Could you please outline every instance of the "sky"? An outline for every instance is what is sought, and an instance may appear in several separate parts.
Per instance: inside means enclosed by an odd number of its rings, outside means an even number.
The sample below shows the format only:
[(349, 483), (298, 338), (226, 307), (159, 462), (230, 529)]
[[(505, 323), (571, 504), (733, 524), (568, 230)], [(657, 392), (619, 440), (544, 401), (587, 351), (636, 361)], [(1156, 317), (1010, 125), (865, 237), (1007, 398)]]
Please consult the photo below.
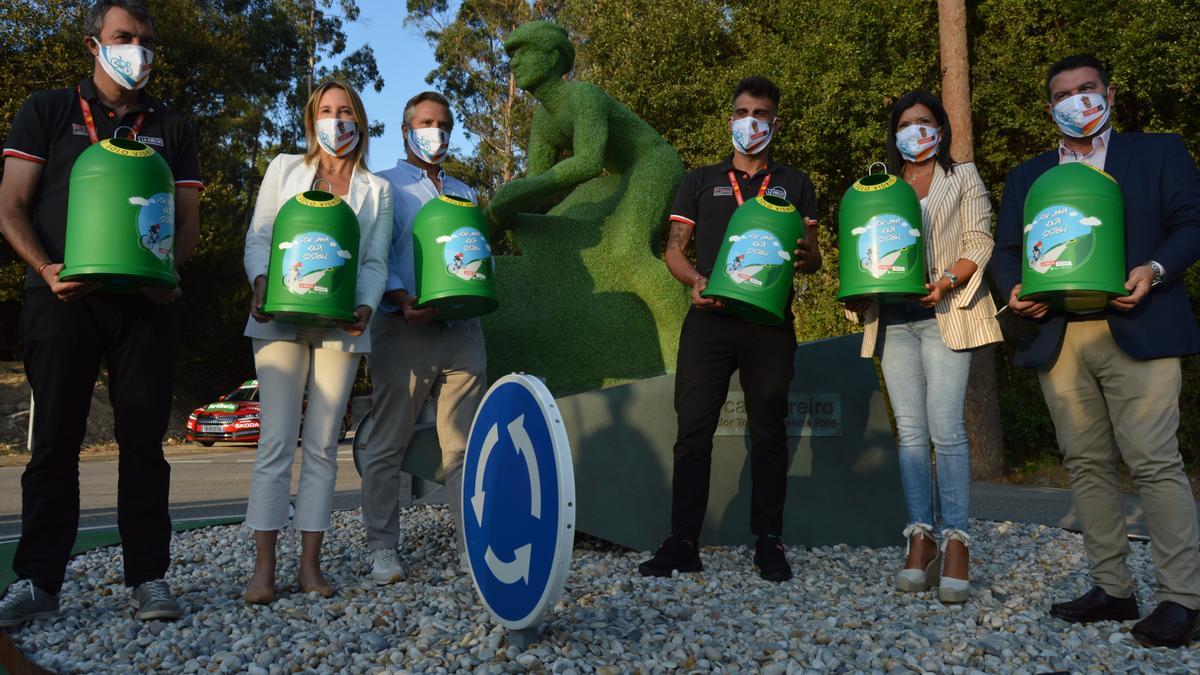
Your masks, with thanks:
[[(371, 139), (369, 165), (372, 170), (380, 170), (392, 167), (404, 155), (404, 144), (401, 129), (403, 106), (410, 97), (431, 87), (423, 79), (436, 66), (433, 51), (416, 27), (404, 26), (407, 3), (397, 0), (356, 0), (361, 12), (359, 21), (344, 23), (347, 39), (347, 53), (351, 53), (365, 43), (372, 47), (385, 86), (379, 94), (370, 88), (360, 93), (369, 119), (385, 123), (384, 136)], [(458, 130), (451, 139), (454, 144), (464, 143)]]

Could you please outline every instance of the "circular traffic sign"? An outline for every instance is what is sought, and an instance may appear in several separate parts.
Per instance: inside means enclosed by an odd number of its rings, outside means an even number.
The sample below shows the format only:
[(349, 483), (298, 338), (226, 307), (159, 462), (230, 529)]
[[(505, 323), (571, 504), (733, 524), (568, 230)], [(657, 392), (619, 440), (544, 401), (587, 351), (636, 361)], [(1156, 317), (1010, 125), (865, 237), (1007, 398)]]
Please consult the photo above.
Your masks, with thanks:
[(566, 429), (552, 395), (541, 381), (525, 374), (510, 374), (495, 382), (484, 397), (471, 428), (463, 465), (462, 513), (467, 552), (473, 581), (485, 606), (503, 627), (520, 630), (534, 625), (559, 596), (569, 570), (574, 537), (575, 495), (572, 459)]

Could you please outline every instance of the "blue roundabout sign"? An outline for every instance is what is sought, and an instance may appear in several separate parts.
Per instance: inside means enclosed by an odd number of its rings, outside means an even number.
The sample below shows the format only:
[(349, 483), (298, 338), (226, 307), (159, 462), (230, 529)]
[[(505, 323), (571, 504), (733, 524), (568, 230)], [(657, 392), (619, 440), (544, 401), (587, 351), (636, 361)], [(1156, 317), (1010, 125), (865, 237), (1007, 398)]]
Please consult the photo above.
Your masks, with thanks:
[(462, 510), (467, 551), (474, 583), (484, 604), (501, 625), (517, 631), (534, 625), (559, 596), (569, 570), (574, 539), (575, 495), (572, 459), (565, 427), (552, 395), (541, 381), (525, 374), (510, 374), (497, 381), (488, 391), (478, 409), (469, 436), (463, 470)]

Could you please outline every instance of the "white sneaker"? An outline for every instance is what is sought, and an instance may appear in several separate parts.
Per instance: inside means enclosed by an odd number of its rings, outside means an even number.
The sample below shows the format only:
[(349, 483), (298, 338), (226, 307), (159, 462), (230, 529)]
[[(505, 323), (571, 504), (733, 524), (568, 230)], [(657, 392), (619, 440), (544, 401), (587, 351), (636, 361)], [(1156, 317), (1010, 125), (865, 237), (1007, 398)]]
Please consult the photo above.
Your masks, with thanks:
[(371, 578), (378, 585), (385, 585), (397, 582), (403, 579), (405, 575), (405, 571), (399, 560), (399, 556), (397, 550), (393, 548), (385, 548), (371, 551), (370, 556), (372, 565)]

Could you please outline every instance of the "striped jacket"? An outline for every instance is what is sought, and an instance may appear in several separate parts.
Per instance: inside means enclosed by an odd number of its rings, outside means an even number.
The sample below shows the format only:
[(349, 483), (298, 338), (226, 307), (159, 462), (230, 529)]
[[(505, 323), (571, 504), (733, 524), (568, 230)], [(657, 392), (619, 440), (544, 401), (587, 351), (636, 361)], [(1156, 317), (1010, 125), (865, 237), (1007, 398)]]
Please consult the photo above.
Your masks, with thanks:
[[(935, 171), (927, 197), (923, 218), (926, 260), (930, 282), (934, 281), (958, 259), (967, 259), (976, 263), (979, 269), (964, 286), (959, 287), (942, 297), (934, 309), (939, 329), (946, 345), (955, 350), (969, 349), (1003, 340), (999, 325), (995, 317), (996, 309), (986, 283), (984, 271), (991, 256), (994, 244), (991, 232), (992, 209), (987, 190), (973, 162), (957, 164), (952, 174), (947, 174), (940, 165), (935, 165)], [(861, 317), (849, 316), (863, 321), (864, 329), (861, 357), (870, 358), (876, 355), (879, 307), (876, 302)]]

